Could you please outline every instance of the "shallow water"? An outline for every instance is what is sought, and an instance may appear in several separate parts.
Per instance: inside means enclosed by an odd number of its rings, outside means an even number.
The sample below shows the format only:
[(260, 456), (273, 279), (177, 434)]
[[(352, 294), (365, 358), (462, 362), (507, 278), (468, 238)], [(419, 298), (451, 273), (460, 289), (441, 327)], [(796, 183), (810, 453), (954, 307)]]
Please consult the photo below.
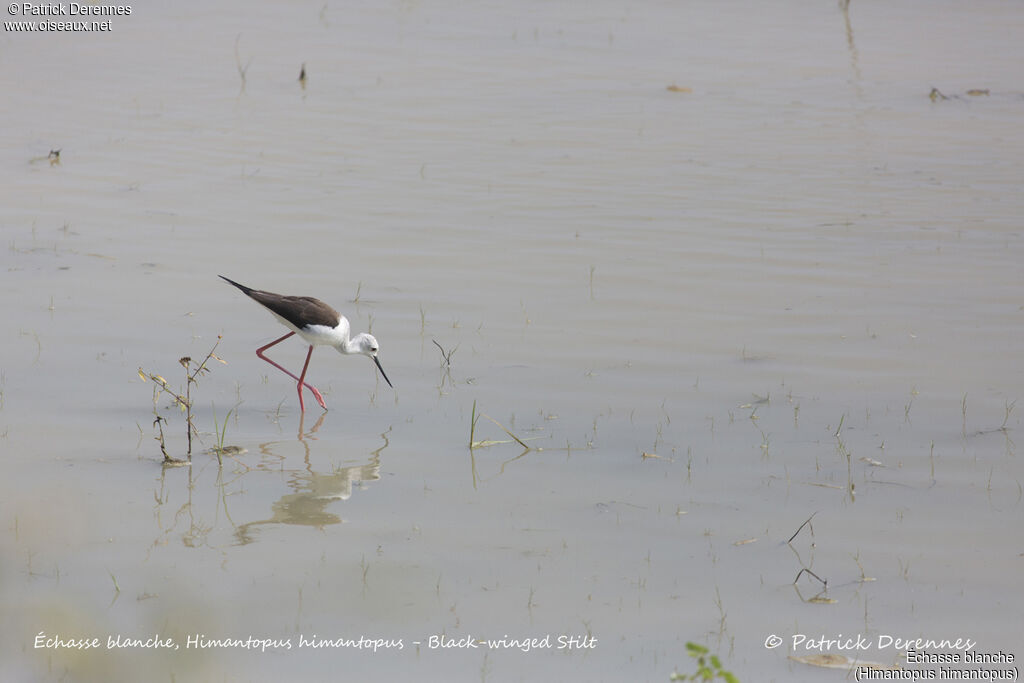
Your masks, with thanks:
[[(0, 480), (0, 676), (6, 680), (263, 680), (417, 676), (426, 680), (652, 680), (693, 671), (685, 642), (705, 643), (741, 681), (845, 680), (847, 674), (786, 659), (824, 652), (895, 664), (906, 647), (879, 647), (879, 638), (972, 639), (978, 652), (1019, 650), (1019, 524), (1024, 474), (1017, 451), (1024, 323), (1021, 43), (1024, 11), (1012, 3), (978, 3), (824, 4), (401, 3), (338, 7), (321, 3), (136, 6), (107, 33), (5, 34), (0, 50), (4, 105), (2, 181), (6, 325), (0, 338), (0, 443), (8, 475)], [(322, 297), (379, 338), (392, 392), (367, 360), (317, 349), (308, 372), (332, 409), (300, 414), (294, 384), (252, 352), (283, 333), (273, 318), (215, 277), (221, 273), (257, 288)], [(221, 335), (217, 362), (194, 390), (198, 439), (191, 468), (162, 469), (153, 427), (153, 383), (139, 380), (139, 367), (183, 386), (179, 357), (203, 358)], [(866, 639), (868, 650), (793, 647), (797, 636)], [(169, 450), (184, 455), (184, 419), (160, 399)], [(34, 646), (37, 635), (102, 639), (97, 652)], [(298, 647), (303, 640), (366, 637), (402, 647)], [(531, 445), (526, 453), (495, 422), (479, 417), (473, 439), (506, 442), (468, 449), (473, 406)], [(105, 646), (114, 638), (172, 638), (179, 650)], [(223, 439), (246, 452), (222, 462), (206, 454), (230, 410)], [(267, 648), (189, 647), (189, 641), (274, 640)], [(270, 354), (297, 371), (305, 349), (291, 340)], [(538, 638), (531, 651), (478, 640)], [(431, 635), (476, 644), (476, 648), (431, 648)], [(560, 635), (591, 646), (558, 649)]]

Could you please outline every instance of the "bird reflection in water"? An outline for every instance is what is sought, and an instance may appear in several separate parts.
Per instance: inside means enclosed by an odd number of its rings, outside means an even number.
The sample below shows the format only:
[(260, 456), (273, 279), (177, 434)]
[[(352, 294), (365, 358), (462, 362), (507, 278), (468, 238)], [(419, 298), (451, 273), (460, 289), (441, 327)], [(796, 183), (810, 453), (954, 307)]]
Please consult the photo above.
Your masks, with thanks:
[[(261, 525), (279, 524), (305, 526), (321, 528), (343, 522), (341, 517), (327, 509), (332, 502), (351, 498), (354, 489), (365, 483), (379, 480), (381, 452), (388, 446), (387, 432), (383, 432), (384, 445), (371, 453), (369, 461), (361, 465), (337, 468), (328, 473), (318, 473), (312, 470), (309, 457), (309, 448), (301, 431), (299, 439), (306, 448), (306, 471), (298, 470), (290, 472), (286, 485), (294, 492), (284, 495), (271, 505), (271, 518), (244, 523), (236, 527), (235, 534), (238, 545), (245, 545), (256, 540), (253, 534), (254, 529)], [(319, 421), (308, 436), (313, 434), (320, 425)]]

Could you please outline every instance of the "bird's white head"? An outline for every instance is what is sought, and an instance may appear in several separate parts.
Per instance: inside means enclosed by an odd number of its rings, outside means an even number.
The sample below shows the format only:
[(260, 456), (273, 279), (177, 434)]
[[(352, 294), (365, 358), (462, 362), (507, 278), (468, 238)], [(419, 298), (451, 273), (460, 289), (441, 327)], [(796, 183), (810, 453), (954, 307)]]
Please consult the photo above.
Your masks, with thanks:
[(375, 337), (367, 333), (361, 333), (353, 337), (349, 343), (349, 353), (354, 353), (366, 355), (372, 358), (376, 357), (379, 350), (379, 345)]
[(384, 371), (377, 356), (379, 351), (379, 345), (375, 337), (367, 333), (360, 333), (350, 340), (347, 351), (339, 348), (343, 353), (355, 353), (365, 355), (369, 357), (374, 361), (388, 385), (393, 388), (393, 386)]

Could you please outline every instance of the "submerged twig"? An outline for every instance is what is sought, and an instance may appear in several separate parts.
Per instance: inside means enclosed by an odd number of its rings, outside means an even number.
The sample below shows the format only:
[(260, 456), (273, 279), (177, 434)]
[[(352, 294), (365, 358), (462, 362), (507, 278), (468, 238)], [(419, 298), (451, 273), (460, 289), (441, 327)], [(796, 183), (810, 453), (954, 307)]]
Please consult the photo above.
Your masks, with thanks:
[(476, 410), (476, 400), (474, 400), (471, 413), (471, 427), (469, 443), (469, 447), (472, 451), (475, 442), (474, 439), (475, 426), (477, 421)]
[[(811, 523), (811, 521), (817, 513), (815, 512), (806, 520), (800, 526), (792, 535), (787, 541), (787, 544), (792, 542), (792, 541), (800, 532), (804, 527)], [(810, 528), (813, 537), (813, 525), (811, 525)]]
[(488, 419), (498, 426), (522, 446), (527, 449), (531, 448), (521, 439), (493, 418), (485, 414), (481, 413), (482, 416)]
[(798, 573), (794, 579), (793, 584), (796, 584), (801, 576), (805, 573), (809, 574), (820, 582), (827, 588), (827, 581), (822, 579), (816, 574), (811, 570), (806, 568), (802, 568)]
[(432, 343), (439, 348), (446, 366), (450, 367), (451, 362), (451, 358), (455, 351), (459, 348), (458, 345), (450, 350), (446, 352), (444, 348), (435, 340), (432, 340)]
[(159, 415), (155, 415), (154, 426), (158, 426), (158, 436), (154, 437), (159, 443), (165, 461), (169, 461), (173, 460), (166, 450), (164, 434), (162, 428), (163, 417)]
[(239, 45), (242, 34), (238, 34), (236, 38), (234, 49), (234, 53), (236, 60), (236, 65), (241, 81), (240, 92), (245, 92), (247, 72), (252, 60), (251, 58), (243, 68), (239, 54)]
[(834, 434), (834, 437), (838, 438), (844, 421), (845, 419), (845, 412), (841, 417), (837, 428)]

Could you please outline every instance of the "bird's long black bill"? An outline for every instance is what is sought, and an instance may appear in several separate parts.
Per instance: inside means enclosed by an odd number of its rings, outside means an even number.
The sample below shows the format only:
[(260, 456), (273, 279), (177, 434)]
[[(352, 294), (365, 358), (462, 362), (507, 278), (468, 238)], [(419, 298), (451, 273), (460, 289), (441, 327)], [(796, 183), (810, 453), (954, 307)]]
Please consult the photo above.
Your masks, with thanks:
[(388, 383), (389, 387), (394, 388), (387, 376), (383, 369), (379, 360), (375, 355), (372, 358), (384, 379)]

